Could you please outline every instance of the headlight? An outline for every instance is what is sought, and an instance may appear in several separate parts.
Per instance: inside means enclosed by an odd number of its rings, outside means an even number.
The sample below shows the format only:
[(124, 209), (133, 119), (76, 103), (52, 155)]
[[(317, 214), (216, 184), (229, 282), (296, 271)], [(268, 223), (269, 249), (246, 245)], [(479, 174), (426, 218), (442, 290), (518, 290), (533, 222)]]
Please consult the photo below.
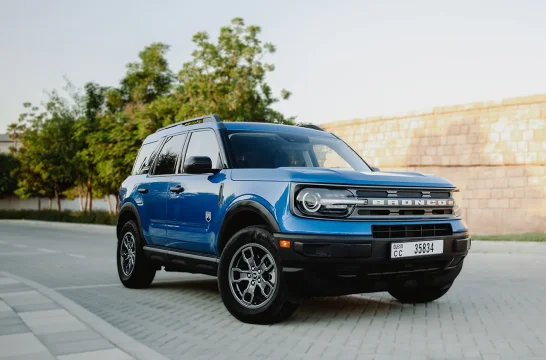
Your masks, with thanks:
[(354, 209), (358, 201), (349, 190), (341, 189), (307, 188), (304, 188), (298, 192), (295, 201), (297, 209), (304, 215), (319, 217), (344, 217), (350, 215)]

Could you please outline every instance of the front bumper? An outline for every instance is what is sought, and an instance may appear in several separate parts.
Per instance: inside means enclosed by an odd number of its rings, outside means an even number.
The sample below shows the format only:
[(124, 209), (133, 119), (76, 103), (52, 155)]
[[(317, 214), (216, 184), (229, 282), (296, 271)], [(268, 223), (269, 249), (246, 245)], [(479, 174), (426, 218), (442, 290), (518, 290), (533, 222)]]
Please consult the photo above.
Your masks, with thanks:
[[(362, 292), (387, 291), (390, 285), (415, 286), (415, 285), (440, 286), (453, 282), (461, 270), (463, 261), (471, 245), (471, 240), (468, 233), (458, 233), (450, 236), (434, 237), (377, 239), (370, 236), (347, 236), (299, 235), (278, 233), (274, 235), (278, 245), (281, 240), (290, 240), (290, 248), (278, 247), (283, 263), (283, 271), (290, 276), (298, 278), (297, 282), (304, 285), (306, 292), (327, 295), (336, 295)], [(397, 259), (391, 259), (391, 243), (395, 243), (439, 239), (444, 241), (443, 254)]]

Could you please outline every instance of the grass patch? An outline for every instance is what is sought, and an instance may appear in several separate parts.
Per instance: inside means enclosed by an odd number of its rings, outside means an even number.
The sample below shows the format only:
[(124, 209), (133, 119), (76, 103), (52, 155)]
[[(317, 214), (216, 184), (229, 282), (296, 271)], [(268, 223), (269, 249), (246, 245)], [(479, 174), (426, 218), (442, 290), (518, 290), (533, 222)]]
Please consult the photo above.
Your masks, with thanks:
[(546, 233), (528, 233), (526, 234), (499, 235), (473, 235), (471, 240), (501, 241), (521, 241), (542, 242), (546, 242)]
[(93, 211), (89, 212), (73, 211), (67, 210), (59, 212), (55, 210), (0, 210), (0, 219), (32, 220), (36, 220), (57, 222), (80, 223), (91, 224), (114, 225), (116, 224), (117, 216), (109, 214), (107, 211)]

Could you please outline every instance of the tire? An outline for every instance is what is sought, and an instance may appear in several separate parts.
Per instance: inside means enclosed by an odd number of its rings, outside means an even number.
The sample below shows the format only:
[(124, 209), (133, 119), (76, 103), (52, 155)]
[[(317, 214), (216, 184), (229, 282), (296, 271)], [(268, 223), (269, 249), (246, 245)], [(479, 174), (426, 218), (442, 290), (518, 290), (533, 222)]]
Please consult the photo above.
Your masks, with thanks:
[(434, 301), (438, 299), (447, 293), (453, 283), (450, 283), (446, 285), (441, 287), (428, 287), (406, 288), (391, 288), (388, 293), (402, 303), (415, 304), (426, 303)]
[[(156, 274), (156, 269), (144, 255), (143, 247), (144, 243), (141, 237), (137, 226), (134, 221), (129, 221), (123, 225), (120, 236), (118, 240), (117, 251), (117, 266), (119, 278), (124, 286), (128, 288), (146, 288), (150, 286)], [(134, 255), (127, 255), (126, 247), (124, 244), (126, 240), (132, 249), (130, 253)], [(132, 265), (126, 259), (132, 257)], [(122, 253), (124, 256), (122, 259)]]
[(271, 233), (260, 227), (252, 226), (239, 231), (231, 238), (221, 254), (218, 272), (218, 285), (223, 302), (228, 311), (236, 318), (242, 322), (254, 324), (273, 324), (289, 318), (297, 309), (299, 305), (289, 302), (289, 289), (282, 268), (282, 263), (277, 246)]

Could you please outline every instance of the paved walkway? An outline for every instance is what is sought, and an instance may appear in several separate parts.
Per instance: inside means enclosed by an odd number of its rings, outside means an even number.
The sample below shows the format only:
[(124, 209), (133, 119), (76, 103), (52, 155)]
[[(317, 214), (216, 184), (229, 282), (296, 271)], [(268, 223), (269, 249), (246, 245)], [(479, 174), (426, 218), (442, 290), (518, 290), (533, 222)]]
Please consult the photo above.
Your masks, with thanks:
[[(128, 360), (140, 357), (144, 359), (152, 355), (154, 359), (162, 357), (126, 336), (118, 334), (116, 330), (99, 318), (89, 314), (86, 310), (55, 292), (32, 282), (6, 273), (0, 273), (0, 359), (17, 359), (48, 360), (52, 359), (67, 360), (89, 360), (93, 359), (108, 360)], [(131, 350), (133, 357), (114, 344), (124, 342), (124, 346)], [(81, 320), (87, 317), (94, 326), (95, 330)], [(61, 305), (66, 305), (70, 307), (70, 311)], [(136, 343), (136, 348), (131, 349)]]
[[(42, 353), (45, 359), (96, 351), (119, 351), (137, 359), (229, 360), (234, 359), (325, 359), (378, 360), (467, 359), (484, 360), (545, 359), (546, 349), (546, 243), (474, 242), (461, 274), (448, 294), (437, 301), (426, 305), (402, 305), (386, 293), (308, 299), (291, 318), (280, 324), (265, 326), (244, 324), (233, 318), (222, 304), (214, 277), (159, 271), (150, 289), (137, 290), (124, 288), (119, 281), (116, 270), (115, 254), (116, 248), (115, 227), (84, 226), (73, 224), (52, 224), (26, 221), (10, 222), (0, 221), (0, 301), (4, 310), (0, 312), (0, 336), (26, 333), (24, 352), (35, 352), (20, 358), (40, 359), (37, 354)], [(97, 337), (90, 338), (97, 348), (85, 348), (82, 340), (73, 354), (58, 352), (70, 345), (52, 345), (52, 343), (78, 343), (77, 339), (47, 336), (33, 329), (59, 334), (63, 326), (75, 326), (74, 319)], [(61, 315), (62, 325), (47, 325), (16, 314), (64, 310), (70, 315)], [(23, 295), (34, 291), (32, 308), (19, 308), (26, 302), (16, 303), (14, 293)], [(13, 337), (0, 342), (0, 355), (11, 356), (4, 349), (20, 349)], [(108, 349), (98, 349), (101, 339), (110, 344)], [(108, 357), (95, 352), (90, 358), (102, 360)], [(82, 334), (83, 330), (72, 330), (69, 335)]]

